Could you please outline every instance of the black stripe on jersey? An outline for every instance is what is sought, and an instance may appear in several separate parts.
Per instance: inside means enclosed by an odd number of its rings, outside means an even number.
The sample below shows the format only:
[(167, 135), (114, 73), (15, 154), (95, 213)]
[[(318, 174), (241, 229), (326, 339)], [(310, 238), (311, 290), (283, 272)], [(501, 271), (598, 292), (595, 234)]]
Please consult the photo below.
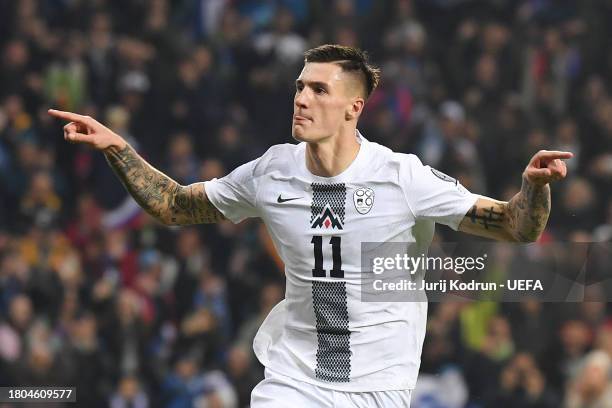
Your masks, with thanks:
[(347, 303), (346, 282), (332, 282), (312, 281), (313, 304), (316, 320), (316, 326), (318, 343), (315, 374), (317, 378), (330, 382), (349, 382), (351, 367), (350, 337)]
[[(312, 281), (313, 306), (316, 322), (317, 337), (318, 347), (317, 345), (315, 374), (318, 379), (330, 382), (348, 382), (350, 378), (351, 363), (350, 336), (347, 303), (346, 282)], [(342, 183), (329, 184), (319, 183), (312, 183), (313, 199), (311, 206), (311, 215), (310, 224), (313, 229), (332, 229), (342, 230), (345, 221), (346, 201), (346, 185)], [(334, 265), (339, 264), (341, 268), (341, 260), (334, 259)], [(339, 254), (340, 248), (335, 248), (334, 255)]]
[(345, 221), (346, 199), (346, 187), (345, 183), (326, 184), (320, 183), (312, 183), (313, 198), (311, 206), (311, 221), (310, 219), (311, 228), (323, 228), (342, 229)]

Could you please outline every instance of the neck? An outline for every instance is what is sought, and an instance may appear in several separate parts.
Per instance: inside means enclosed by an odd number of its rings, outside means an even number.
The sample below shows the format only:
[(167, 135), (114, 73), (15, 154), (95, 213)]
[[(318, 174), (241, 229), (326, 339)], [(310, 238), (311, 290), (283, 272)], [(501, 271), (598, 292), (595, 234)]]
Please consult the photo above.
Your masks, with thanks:
[(360, 148), (360, 144), (357, 140), (355, 129), (351, 129), (343, 134), (340, 134), (335, 137), (331, 137), (319, 142), (311, 142), (307, 144), (306, 153), (306, 165), (309, 171), (316, 176), (327, 177), (333, 177), (338, 175), (348, 168), (357, 156)]

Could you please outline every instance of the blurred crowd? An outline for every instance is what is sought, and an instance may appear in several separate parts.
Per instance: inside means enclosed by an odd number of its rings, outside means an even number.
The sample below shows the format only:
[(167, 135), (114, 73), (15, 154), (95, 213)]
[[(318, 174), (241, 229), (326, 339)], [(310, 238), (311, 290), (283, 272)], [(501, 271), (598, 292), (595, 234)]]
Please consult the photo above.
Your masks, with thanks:
[[(507, 200), (520, 189), (522, 171), (533, 154), (540, 149), (573, 151), (568, 179), (553, 186), (553, 210), (543, 242), (609, 242), (612, 237), (612, 31), (612, 1), (608, 0), (108, 0), (0, 0), (0, 385), (76, 385), (79, 405), (90, 407), (247, 407), (251, 389), (264, 375), (250, 348), (255, 332), (270, 308), (284, 297), (283, 267), (259, 221), (201, 227), (169, 228), (154, 222), (129, 198), (99, 152), (63, 141), (62, 124), (45, 114), (50, 106), (93, 116), (126, 138), (148, 161), (184, 185), (221, 176), (275, 144), (289, 141), (294, 83), (303, 63), (304, 50), (328, 42), (363, 47), (382, 69), (382, 84), (369, 100), (359, 127), (365, 137), (398, 151), (418, 154), (422, 161), (458, 178), (473, 192)], [(603, 300), (576, 304), (479, 302), (431, 304), (420, 379), (413, 407), (612, 408), (612, 309)], [(463, 238), (440, 228), (438, 234), (449, 240)]]

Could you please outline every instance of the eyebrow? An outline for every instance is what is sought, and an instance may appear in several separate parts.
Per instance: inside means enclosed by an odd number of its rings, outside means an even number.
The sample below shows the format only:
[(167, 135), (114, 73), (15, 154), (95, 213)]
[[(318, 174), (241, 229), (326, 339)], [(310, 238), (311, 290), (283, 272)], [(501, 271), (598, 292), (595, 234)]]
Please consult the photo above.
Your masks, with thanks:
[(320, 87), (324, 89), (325, 91), (329, 91), (329, 86), (327, 83), (319, 81), (306, 81), (299, 79), (298, 78), (295, 82), (296, 86), (302, 85), (311, 87), (312, 88), (316, 87)]

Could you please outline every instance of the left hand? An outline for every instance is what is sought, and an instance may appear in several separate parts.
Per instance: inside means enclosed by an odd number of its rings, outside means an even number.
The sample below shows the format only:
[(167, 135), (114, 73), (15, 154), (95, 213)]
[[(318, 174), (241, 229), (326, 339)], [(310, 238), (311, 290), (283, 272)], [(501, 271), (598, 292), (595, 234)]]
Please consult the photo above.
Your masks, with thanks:
[(567, 174), (567, 169), (566, 164), (561, 160), (573, 157), (573, 153), (569, 152), (541, 150), (534, 155), (527, 166), (522, 176), (529, 182), (538, 185), (545, 185), (552, 181), (563, 179)]

